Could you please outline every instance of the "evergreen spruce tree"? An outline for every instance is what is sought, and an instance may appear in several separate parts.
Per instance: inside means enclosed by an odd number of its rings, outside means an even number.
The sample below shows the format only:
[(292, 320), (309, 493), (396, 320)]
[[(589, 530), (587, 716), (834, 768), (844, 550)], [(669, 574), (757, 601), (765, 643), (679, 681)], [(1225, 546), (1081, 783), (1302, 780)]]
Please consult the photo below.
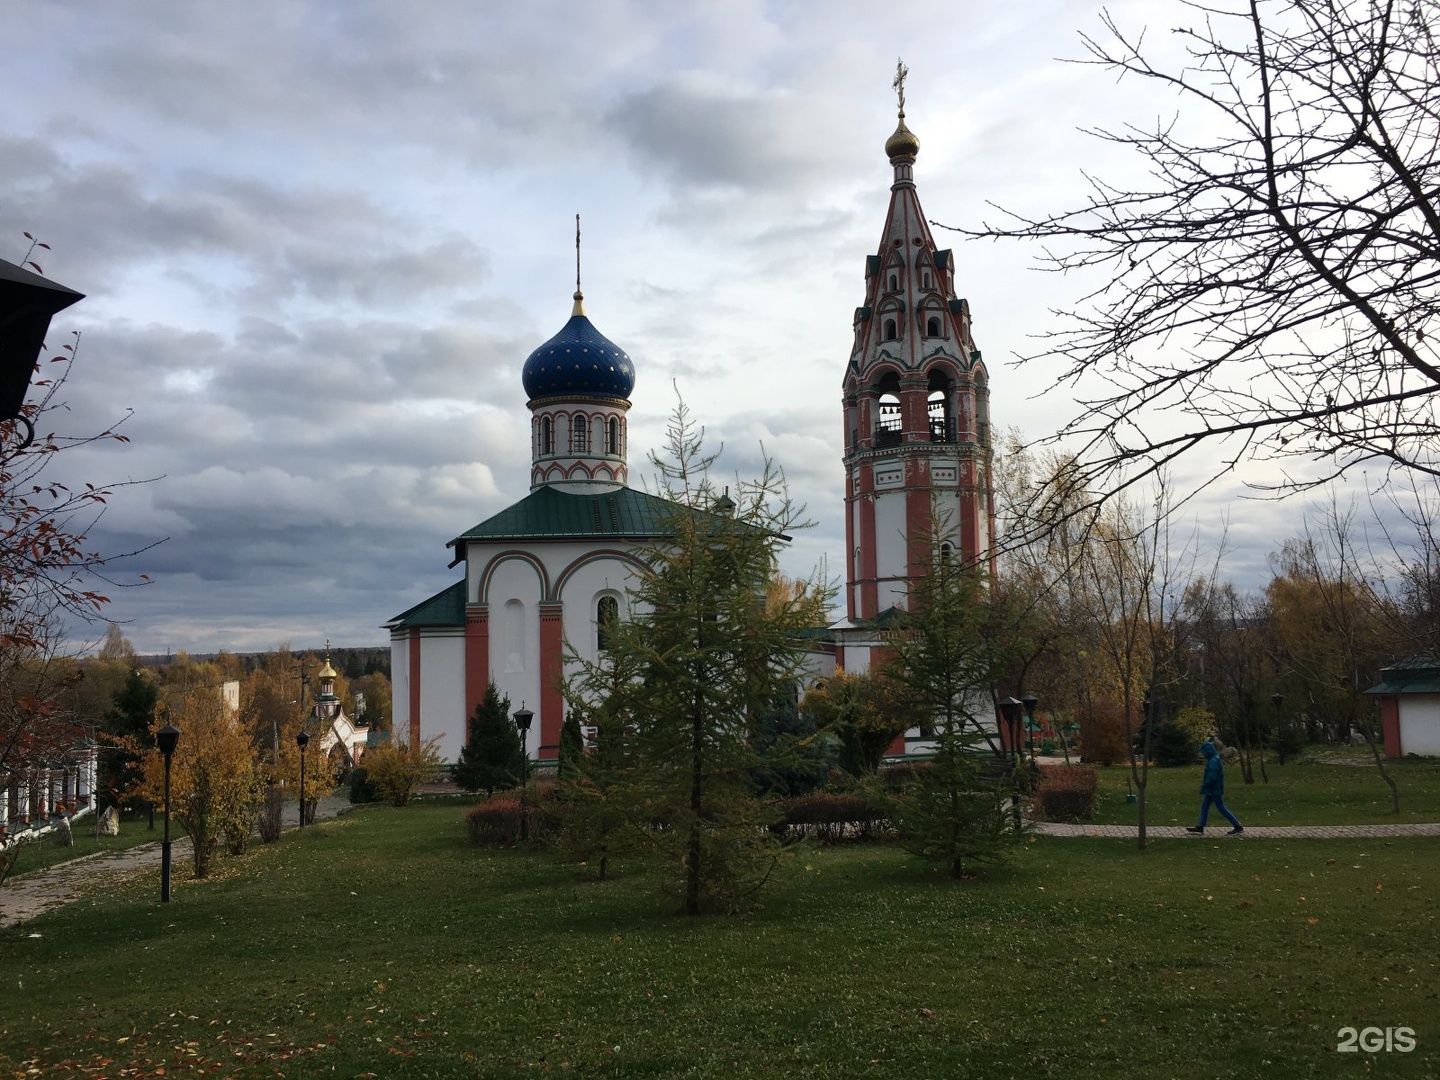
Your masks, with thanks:
[(953, 877), (960, 878), (972, 861), (1000, 859), (1017, 838), (1002, 807), (1002, 795), (1010, 789), (1011, 779), (987, 779), (982, 773), (981, 760), (1000, 758), (990, 722), (995, 709), (990, 688), (1004, 664), (1006, 647), (991, 625), (985, 578), (979, 568), (965, 565), (937, 541), (946, 531), (937, 524), (927, 574), (910, 582), (908, 610), (899, 622), (890, 677), (905, 688), (917, 707), (931, 718), (935, 748), (933, 759), (907, 786), (889, 796), (890, 812), (904, 847), (915, 855), (945, 864)]
[(98, 773), (98, 791), (107, 795), (118, 810), (121, 803), (139, 784), (143, 776), (142, 753), (148, 748), (160, 691), (154, 679), (132, 668), (112, 699), (113, 703), (105, 718), (103, 735), (109, 736), (107, 748), (100, 757)]
[(476, 707), (469, 728), (469, 736), (455, 769), (455, 780), (458, 786), (472, 793), (484, 790), (489, 796), (498, 788), (506, 788), (518, 783), (522, 773), (522, 746), (510, 716), (510, 699), (499, 692), (491, 681), (482, 700)]
[[(789, 531), (803, 526), (776, 467), (767, 460), (760, 478), (721, 490), (710, 479), (715, 456), (702, 453), (701, 436), (681, 403), (668, 426), (669, 458), (652, 457), (663, 495), (676, 505), (666, 524), (667, 539), (646, 552), (631, 595), (631, 617), (612, 628), (606, 652), (596, 663), (583, 665), (573, 689), (611, 743), (609, 806), (625, 808), (631, 828), (661, 855), (665, 885), (686, 914), (738, 910), (769, 876), (779, 852), (766, 827), (774, 812), (753, 795), (750, 776), (760, 764), (755, 743), (760, 717), (793, 692), (801, 674), (805, 643), (799, 634), (813, 621), (814, 597), (825, 593), (817, 580), (766, 601), (768, 588), (777, 573), (776, 556)], [(769, 764), (781, 762), (796, 740), (778, 733), (766, 756)]]
[(558, 774), (562, 783), (576, 775), (585, 751), (581, 715), (581, 710), (573, 705), (568, 711), (561, 728), (558, 758)]

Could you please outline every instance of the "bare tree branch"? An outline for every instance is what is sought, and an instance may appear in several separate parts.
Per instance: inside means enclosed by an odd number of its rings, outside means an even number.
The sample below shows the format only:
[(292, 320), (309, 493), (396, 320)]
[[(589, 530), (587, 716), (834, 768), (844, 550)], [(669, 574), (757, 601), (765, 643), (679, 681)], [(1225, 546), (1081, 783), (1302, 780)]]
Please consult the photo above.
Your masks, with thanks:
[(1170, 70), (1146, 58), (1155, 51), (1103, 13), (1104, 36), (1083, 38), (1087, 64), (1176, 98), (1177, 114), (1148, 128), (1093, 129), (1090, 135), (1139, 154), (1153, 183), (1138, 191), (1086, 175), (1089, 192), (1078, 208), (1039, 218), (1007, 211), (1002, 222), (955, 230), (970, 238), (1025, 239), (1043, 244), (1038, 268), (1057, 273), (1099, 269), (1109, 280), (1060, 315), (1064, 321), (1027, 360), (1061, 361), (1056, 387), (1075, 388), (1081, 412), (1052, 437), (1075, 453), (1076, 483), (1101, 501), (1185, 458), (1211, 456), (1208, 484), (1242, 461), (1305, 461), (1270, 487), (1279, 494), (1312, 486), (1364, 463), (1440, 476), (1435, 396), (1440, 390), (1440, 325), (1440, 59), (1431, 25), (1440, 13), (1436, 0), (1230, 0), (1214, 4), (1184, 2), (1198, 24), (1173, 31), (1185, 42), (1186, 62)]

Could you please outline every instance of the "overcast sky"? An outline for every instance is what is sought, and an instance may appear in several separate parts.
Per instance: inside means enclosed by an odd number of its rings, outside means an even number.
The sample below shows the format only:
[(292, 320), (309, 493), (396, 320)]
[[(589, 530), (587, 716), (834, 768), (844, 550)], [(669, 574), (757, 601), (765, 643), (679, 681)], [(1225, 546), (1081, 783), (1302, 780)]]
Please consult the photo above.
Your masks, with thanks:
[[(881, 147), (895, 126), (894, 69), (898, 53), (909, 67), (907, 121), (923, 143), (914, 175), (929, 218), (975, 226), (994, 202), (1037, 212), (1075, 203), (1082, 169), (1124, 168), (1077, 128), (1122, 117), (1148, 122), (1169, 105), (1060, 58), (1081, 56), (1078, 31), (1098, 32), (1097, 0), (1026, 0), (1025, 4), (600, 0), (506, 4), (477, 0), (210, 3), (38, 0), (0, 7), (7, 58), (0, 101), (0, 257), (20, 261), (26, 229), (48, 243), (44, 272), (89, 297), (54, 322), (51, 347), (84, 331), (66, 422), (78, 433), (103, 427), (130, 408), (129, 445), (106, 444), (71, 454), (65, 475), (95, 483), (159, 477), (116, 494), (95, 538), (109, 553), (165, 542), (113, 568), (118, 580), (154, 583), (118, 591), (110, 612), (141, 652), (384, 644), (384, 621), (455, 580), (445, 542), (527, 493), (530, 449), (521, 364), (567, 320), (574, 273), (573, 214), (584, 216), (584, 290), (592, 322), (633, 357), (638, 372), (630, 418), (632, 482), (638, 485), (679, 389), (731, 470), (750, 475), (763, 442), (818, 525), (795, 541), (787, 569), (800, 574), (826, 555), (837, 574), (843, 544), (840, 387), (867, 255), (876, 251), (892, 176)], [(965, 243), (940, 231), (938, 243), (957, 247), (957, 280), (991, 371), (994, 422), (1043, 435), (1073, 414), (1073, 397), (1045, 388), (1044, 371), (1012, 365), (1084, 286), (1028, 269), (1037, 253), (1018, 246)], [(1215, 492), (1205, 507), (1207, 527), (1230, 515), (1233, 576), (1252, 584), (1298, 514)], [(1109, 3), (1119, 21), (1163, 37), (1178, 15), (1170, 0)]]

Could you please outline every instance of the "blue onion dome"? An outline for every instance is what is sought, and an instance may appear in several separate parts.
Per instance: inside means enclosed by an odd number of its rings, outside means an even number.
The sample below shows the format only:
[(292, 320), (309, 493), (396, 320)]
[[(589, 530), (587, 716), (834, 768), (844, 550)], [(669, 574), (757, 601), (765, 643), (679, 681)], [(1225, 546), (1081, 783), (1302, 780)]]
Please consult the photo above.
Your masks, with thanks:
[(589, 396), (628, 399), (634, 387), (634, 366), (627, 354), (597, 330), (584, 313), (581, 294), (577, 291), (572, 316), (560, 332), (532, 352), (523, 367), (522, 378), (524, 389), (530, 399), (564, 396)]

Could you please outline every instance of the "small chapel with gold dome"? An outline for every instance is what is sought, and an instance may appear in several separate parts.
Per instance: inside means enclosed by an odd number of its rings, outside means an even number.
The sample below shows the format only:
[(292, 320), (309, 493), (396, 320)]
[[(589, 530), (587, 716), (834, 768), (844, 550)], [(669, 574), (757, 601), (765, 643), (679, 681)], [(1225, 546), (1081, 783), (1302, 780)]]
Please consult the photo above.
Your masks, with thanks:
[[(464, 566), (460, 580), (390, 620), (395, 731), (411, 745), (437, 737), (442, 757), (454, 761), (465, 743), (467, 723), (492, 680), (513, 705), (535, 713), (525, 750), (541, 762), (557, 757), (566, 704), (562, 689), (566, 651), (594, 661), (605, 647), (607, 625), (629, 616), (629, 585), (643, 549), (662, 539), (674, 506), (628, 485), (626, 421), (637, 369), (626, 352), (599, 332), (586, 313), (577, 275), (573, 310), (562, 330), (531, 353), (521, 374), (531, 416), (530, 494), (450, 540), (451, 566)], [(988, 376), (971, 333), (969, 305), (957, 295), (954, 253), (936, 247), (912, 177), (920, 142), (905, 124), (903, 66), (898, 72), (899, 124), (884, 146), (894, 176), (878, 249), (864, 258), (863, 301), (855, 310), (853, 350), (841, 374), (845, 489), (835, 508), (844, 512), (846, 543), (843, 618), (815, 638), (811, 668), (817, 678), (841, 669), (864, 672), (883, 654), (888, 616), (907, 602), (908, 584), (930, 564), (933, 543), (941, 543), (970, 563), (988, 558), (993, 536)], [(891, 755), (925, 753), (928, 743), (917, 729), (896, 740)]]

